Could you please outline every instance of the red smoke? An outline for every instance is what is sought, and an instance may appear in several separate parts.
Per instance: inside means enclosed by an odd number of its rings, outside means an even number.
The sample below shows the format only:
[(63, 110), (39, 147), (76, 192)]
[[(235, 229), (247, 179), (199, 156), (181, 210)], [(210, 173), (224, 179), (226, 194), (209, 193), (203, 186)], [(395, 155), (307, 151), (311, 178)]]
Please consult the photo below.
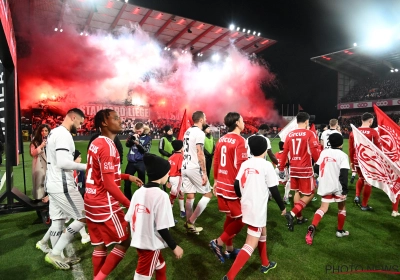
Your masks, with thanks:
[[(157, 42), (139, 28), (132, 34), (131, 29), (119, 30), (123, 34), (116, 38), (112, 38), (107, 34), (81, 36), (74, 30), (65, 26), (62, 33), (53, 31), (50, 26), (47, 33), (40, 32), (30, 25), (30, 33), (23, 36), (29, 47), (29, 55), (20, 58), (18, 62), (21, 105), (23, 109), (34, 107), (41, 98), (66, 97), (63, 102), (66, 109), (86, 103), (100, 102), (107, 103), (124, 101), (128, 96), (129, 91), (134, 104), (147, 103), (151, 105), (151, 114), (162, 111), (174, 111), (179, 110), (183, 113), (185, 107), (189, 114), (197, 109), (205, 112), (208, 120), (222, 122), (224, 115), (230, 111), (236, 111), (247, 117), (259, 117), (271, 122), (280, 122), (280, 117), (273, 107), (273, 102), (265, 98), (260, 86), (261, 82), (272, 83), (276, 77), (267, 68), (252, 60), (246, 55), (233, 48), (229, 50), (228, 59), (223, 58), (218, 62), (212, 62), (211, 58), (204, 62), (194, 63), (191, 54), (183, 54), (178, 50), (165, 51)], [(25, 23), (19, 22), (21, 30)]]

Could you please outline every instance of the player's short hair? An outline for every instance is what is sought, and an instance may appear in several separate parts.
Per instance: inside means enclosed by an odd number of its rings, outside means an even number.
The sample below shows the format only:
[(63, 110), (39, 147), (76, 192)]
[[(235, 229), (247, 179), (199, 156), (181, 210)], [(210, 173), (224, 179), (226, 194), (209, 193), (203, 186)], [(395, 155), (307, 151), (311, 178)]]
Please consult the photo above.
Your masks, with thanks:
[(299, 112), (296, 117), (297, 117), (297, 123), (304, 123), (308, 120), (310, 119), (310, 115), (308, 113), (304, 112)]
[(266, 124), (261, 124), (258, 129), (261, 130), (269, 130), (270, 129), (268, 125)]
[(236, 112), (229, 112), (224, 118), (224, 123), (228, 128), (228, 132), (232, 132), (237, 126), (236, 122), (239, 121), (240, 117), (240, 114)]
[(280, 141), (279, 144), (279, 148), (282, 152), (284, 146), (284, 142)]
[(83, 118), (85, 118), (84, 112), (78, 108), (73, 108), (71, 109), (67, 112), (67, 116), (68, 115), (72, 113), (74, 113), (78, 115)]
[(103, 109), (99, 111), (95, 114), (94, 121), (95, 129), (99, 131), (101, 131), (100, 130), (102, 126), (102, 122), (103, 122), (107, 119), (111, 112), (115, 111), (111, 109)]
[(373, 114), (372, 114), (368, 112), (367, 112), (363, 114), (361, 118), (363, 120), (361, 121), (366, 121), (370, 119), (373, 119), (374, 118)]
[(135, 128), (136, 130), (141, 129), (145, 126), (144, 125), (142, 122), (139, 122), (135, 124)]
[(338, 124), (338, 120), (336, 119), (331, 119), (329, 122), (330, 127), (333, 127), (337, 125)]
[(200, 111), (195, 111), (192, 115), (192, 120), (194, 123), (198, 123), (200, 120), (201, 119), (203, 118), (204, 120), (204, 112)]

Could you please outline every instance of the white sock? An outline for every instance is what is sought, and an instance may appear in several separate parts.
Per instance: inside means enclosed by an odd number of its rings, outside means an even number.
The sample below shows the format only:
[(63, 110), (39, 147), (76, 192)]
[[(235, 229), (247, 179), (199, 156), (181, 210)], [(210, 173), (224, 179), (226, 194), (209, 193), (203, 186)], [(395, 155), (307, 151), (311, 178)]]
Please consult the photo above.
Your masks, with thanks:
[(179, 201), (179, 205), (180, 209), (181, 212), (185, 212), (184, 200), (182, 199), (177, 200)]
[(189, 221), (193, 224), (205, 209), (210, 200), (210, 198), (203, 196), (199, 202), (198, 203), (195, 210), (191, 216), (190, 217)]
[[(186, 208), (186, 216), (188, 220), (192, 214), (193, 212), (193, 207), (194, 199), (186, 199), (185, 210)], [(191, 222), (189, 220), (187, 221)]]
[(53, 248), (52, 253), (54, 255), (60, 255), (62, 250), (64, 249), (73, 238), (75, 234), (81, 230), (85, 225), (86, 224), (76, 220), (69, 225), (65, 231), (61, 236), (59, 240)]
[(355, 177), (357, 173), (356, 172), (352, 172), (352, 177)]
[(289, 198), (288, 196), (290, 192), (290, 181), (288, 181), (285, 186), (285, 192), (284, 197)]
[(59, 240), (62, 234), (63, 226), (65, 221), (62, 219), (60, 220), (52, 220), (52, 223), (49, 229), (50, 231), (50, 239), (52, 247), (53, 248), (55, 247)]
[(82, 237), (86, 237), (88, 235), (86, 231), (85, 226), (83, 227), (82, 228), (79, 232), (81, 236)]
[(40, 241), (42, 244), (47, 244), (50, 238), (50, 236), (51, 226)]

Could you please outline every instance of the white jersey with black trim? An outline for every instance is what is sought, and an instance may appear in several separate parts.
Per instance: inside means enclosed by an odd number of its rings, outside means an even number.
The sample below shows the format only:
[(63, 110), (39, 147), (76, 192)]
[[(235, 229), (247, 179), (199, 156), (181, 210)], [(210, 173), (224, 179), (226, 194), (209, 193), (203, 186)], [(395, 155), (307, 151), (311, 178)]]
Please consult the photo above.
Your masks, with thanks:
[(323, 140), (324, 145), (324, 149), (330, 149), (331, 147), (329, 140), (329, 136), (332, 134), (337, 133), (341, 134), (340, 132), (335, 129), (328, 129), (324, 131), (321, 136), (321, 140)]
[(75, 147), (73, 139), (71, 133), (64, 126), (60, 126), (50, 131), (52, 132), (48, 135), (46, 148), (47, 156), (47, 163), (46, 180), (45, 184), (47, 193), (66, 193), (70, 190), (76, 188), (75, 180), (74, 179), (73, 170), (66, 170), (62, 169), (57, 166), (57, 160), (56, 153), (61, 150), (66, 151), (65, 155), (68, 157), (68, 161), (74, 161), (74, 157)]
[(183, 157), (182, 170), (191, 169), (200, 169), (199, 160), (197, 154), (197, 144), (201, 144), (204, 149), (204, 144), (205, 136), (204, 132), (197, 126), (193, 126), (187, 130), (184, 135), (183, 146)]

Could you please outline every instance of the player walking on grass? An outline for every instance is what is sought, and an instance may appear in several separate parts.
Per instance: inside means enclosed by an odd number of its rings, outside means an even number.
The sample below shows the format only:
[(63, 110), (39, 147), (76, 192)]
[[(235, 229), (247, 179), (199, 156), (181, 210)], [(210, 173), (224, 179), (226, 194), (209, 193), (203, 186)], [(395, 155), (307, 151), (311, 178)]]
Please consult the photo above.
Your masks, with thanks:
[[(224, 123), (228, 129), (228, 133), (219, 139), (215, 149), (214, 166), (214, 193), (217, 197), (219, 211), (226, 214), (223, 232), (217, 239), (210, 241), (209, 246), (221, 262), (224, 263), (226, 258), (235, 258), (239, 251), (233, 247), (233, 237), (240, 232), (243, 227), (240, 199), (236, 194), (234, 190), (234, 182), (241, 165), (248, 158), (246, 144), (246, 140), (239, 134), (244, 128), (243, 118), (237, 112), (229, 112), (224, 119)], [(223, 252), (224, 243), (227, 251)]]
[(170, 197), (171, 206), (172, 208), (176, 198), (179, 196), (179, 200), (180, 216), (182, 218), (186, 217), (186, 214), (184, 204), (184, 196), (181, 190), (182, 186), (182, 179), (181, 172), (183, 157), (182, 152), (183, 142), (180, 140), (172, 140), (172, 146), (174, 151), (172, 155), (168, 160), (171, 166), (170, 172), (169, 183), (171, 189), (169, 199)]
[(282, 212), (282, 216), (286, 214), (286, 210), (278, 189), (278, 178), (274, 169), (271, 163), (265, 160), (265, 156), (267, 152), (267, 143), (264, 137), (260, 136), (252, 136), (248, 142), (251, 152), (254, 157), (244, 162), (241, 166), (236, 178), (234, 188), (238, 197), (241, 197), (241, 208), (243, 215), (243, 223), (248, 225), (246, 242), (240, 251), (228, 273), (224, 276), (223, 280), (233, 280), (251, 256), (255, 248), (258, 248), (259, 253), (261, 260), (261, 266), (260, 271), (265, 274), (277, 266), (277, 262), (269, 261), (267, 254), (266, 233), (267, 209), (270, 191)]
[(343, 144), (343, 138), (341, 134), (337, 133), (333, 133), (329, 137), (330, 148), (322, 151), (314, 169), (319, 176), (319, 182), (318, 193), (321, 197), (321, 206), (315, 213), (312, 223), (309, 227), (305, 239), (307, 244), (310, 245), (312, 244), (316, 228), (326, 212), (328, 211), (329, 205), (331, 203), (338, 202), (338, 225), (336, 233), (337, 237), (349, 236), (349, 232), (343, 229), (346, 217), (345, 201), (348, 191), (348, 174), (350, 169), (348, 157), (341, 149)]
[[(114, 138), (118, 133), (122, 132), (121, 120), (116, 112), (110, 109), (106, 109), (98, 111), (94, 118), (96, 128), (101, 131), (101, 135), (90, 144), (88, 152), (88, 158), (85, 199), (84, 198), (88, 229), (92, 243), (95, 247), (92, 255), (93, 271), (93, 275), (95, 280), (105, 279), (124, 257), (130, 243), (129, 237), (128, 224), (124, 219), (124, 213), (121, 208), (120, 203), (128, 208), (131, 203), (120, 190), (120, 184), (121, 180), (129, 180), (136, 183), (139, 187), (143, 182), (136, 177), (128, 174), (121, 174), (120, 165), (120, 157), (114, 142)], [(116, 244), (109, 254), (107, 255), (107, 247), (112, 244)]]
[[(349, 153), (351, 165), (352, 170), (354, 166), (357, 171), (359, 179), (357, 180), (356, 187), (356, 195), (354, 201), (356, 205), (361, 207), (361, 210), (366, 211), (370, 211), (373, 209), (368, 205), (368, 201), (372, 191), (372, 186), (366, 182), (361, 171), (360, 167), (358, 166), (358, 162), (356, 154), (354, 138), (352, 131), (349, 137)], [(375, 129), (371, 128), (373, 123), (374, 117), (371, 113), (364, 113), (361, 118), (362, 120), (362, 125), (358, 129), (372, 142), (373, 142), (378, 149), (382, 150), (381, 142), (379, 135)], [(360, 202), (360, 194), (363, 188), (363, 198)]]
[(166, 280), (166, 264), (160, 251), (168, 246), (173, 252), (177, 259), (181, 258), (183, 254), (182, 248), (176, 244), (170, 234), (169, 229), (175, 225), (168, 195), (160, 189), (160, 185), (164, 185), (168, 180), (170, 165), (168, 161), (162, 158), (152, 154), (144, 154), (144, 160), (149, 182), (136, 191), (132, 198), (129, 209), (125, 217), (126, 221), (130, 222), (132, 237), (131, 246), (136, 248), (139, 256), (134, 278), (136, 280), (150, 280), (155, 270), (157, 280)]
[[(212, 196), (210, 184), (207, 177), (204, 152), (203, 152), (205, 135), (202, 130), (203, 126), (206, 122), (206, 115), (201, 111), (197, 111), (193, 113), (192, 118), (194, 125), (186, 131), (184, 135), (183, 146), (184, 157), (182, 167), (182, 183), (183, 192), (187, 194), (185, 207), (186, 209), (186, 216), (187, 220), (185, 224), (187, 231), (198, 235), (202, 228), (194, 225), (196, 220), (206, 208)], [(197, 205), (196, 209), (193, 212), (193, 205), (196, 193), (200, 193), (203, 195)]]
[[(69, 110), (62, 124), (51, 131), (47, 139), (47, 160), (46, 183), (46, 190), (49, 196), (49, 214), (52, 220), (52, 224), (50, 228), (50, 238), (53, 250), (45, 256), (45, 261), (51, 264), (57, 269), (66, 270), (70, 268), (70, 264), (74, 264), (80, 261), (80, 258), (62, 258), (61, 254), (63, 250), (73, 238), (75, 234), (84, 227), (86, 222), (82, 197), (76, 187), (73, 172), (73, 170), (85, 170), (87, 165), (74, 162), (75, 145), (71, 133), (76, 133), (83, 123), (84, 119), (84, 114), (80, 109), (74, 108)], [(66, 217), (70, 217), (74, 220), (63, 233), (63, 228)]]
[[(293, 232), (294, 226), (294, 217), (297, 217), (297, 224), (303, 224), (309, 220), (302, 216), (302, 211), (314, 196), (313, 159), (315, 162), (318, 160), (320, 152), (318, 140), (313, 132), (307, 129), (310, 117), (308, 113), (304, 112), (299, 112), (297, 115), (297, 120), (298, 128), (288, 134), (285, 140), (284, 149), (282, 154), (282, 158), (289, 157), (290, 171), (290, 189), (295, 191), (294, 200), (294, 207), (286, 216), (289, 230)], [(279, 176), (283, 180), (285, 176), (284, 170), (285, 166), (281, 164)]]
[(322, 144), (324, 149), (328, 149), (332, 147), (331, 146), (329, 140), (329, 136), (334, 133), (341, 134), (337, 129), (338, 127), (338, 120), (336, 119), (331, 119), (329, 123), (329, 129), (326, 130), (322, 132), (321, 137)]

